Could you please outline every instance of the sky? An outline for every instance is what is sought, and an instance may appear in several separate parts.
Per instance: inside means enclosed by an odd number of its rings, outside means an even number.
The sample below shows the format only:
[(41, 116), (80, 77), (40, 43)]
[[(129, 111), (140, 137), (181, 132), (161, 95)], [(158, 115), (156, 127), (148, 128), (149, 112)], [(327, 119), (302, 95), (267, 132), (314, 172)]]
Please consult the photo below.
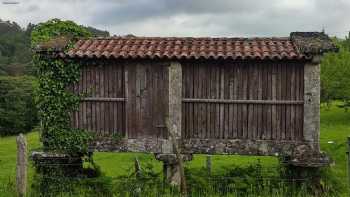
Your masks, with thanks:
[(24, 27), (30, 22), (36, 24), (54, 18), (58, 18), (66, 20), (72, 20), (79, 24), (90, 26), (109, 31), (113, 35), (121, 35), (132, 34), (138, 36), (156, 36), (225, 37), (288, 36), (291, 31), (320, 31), (325, 30), (329, 35), (343, 37), (350, 31), (350, 0), (0, 0), (0, 2), (16, 1), (20, 3), (15, 5), (0, 4), (0, 19), (14, 21)]

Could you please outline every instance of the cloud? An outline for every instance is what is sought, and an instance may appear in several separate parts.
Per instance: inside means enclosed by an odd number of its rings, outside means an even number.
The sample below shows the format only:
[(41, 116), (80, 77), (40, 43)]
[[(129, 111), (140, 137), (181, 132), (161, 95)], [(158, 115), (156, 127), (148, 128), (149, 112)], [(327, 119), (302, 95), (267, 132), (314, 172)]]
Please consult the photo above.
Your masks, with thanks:
[(155, 36), (286, 36), (293, 31), (319, 31), (323, 28), (332, 35), (344, 36), (349, 29), (350, 25), (347, 19), (350, 18), (350, 0), (336, 0), (332, 1), (326, 0), (266, 0), (262, 1), (250, 0), (241, 1), (237, 0), (126, 0), (106, 0), (102, 1), (94, 0), (22, 0), (19, 5), (0, 5), (1, 18), (5, 20), (13, 20), (24, 26), (29, 22), (36, 23), (45, 21), (51, 18), (59, 18), (73, 20), (80, 24), (88, 25), (107, 30), (114, 34), (120, 35), (132, 33), (136, 35)]

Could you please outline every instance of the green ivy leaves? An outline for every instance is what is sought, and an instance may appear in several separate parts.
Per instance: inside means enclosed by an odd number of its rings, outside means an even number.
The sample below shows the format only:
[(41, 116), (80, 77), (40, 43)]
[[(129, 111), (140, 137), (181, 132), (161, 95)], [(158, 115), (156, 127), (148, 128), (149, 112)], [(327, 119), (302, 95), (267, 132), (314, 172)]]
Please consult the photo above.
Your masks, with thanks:
[[(80, 65), (78, 61), (63, 59), (43, 53), (36, 53), (33, 58), (34, 63), (37, 68), (39, 82), (36, 96), (40, 118), (42, 122), (42, 134), (41, 139), (43, 143), (45, 151), (53, 151), (66, 153), (77, 156), (81, 156), (87, 154), (89, 141), (91, 140), (91, 136), (85, 131), (81, 129), (71, 128), (70, 115), (79, 105), (80, 97), (69, 91), (69, 87), (74, 83), (78, 81), (80, 76)], [(79, 39), (92, 36), (84, 27), (78, 25), (71, 21), (62, 21), (58, 19), (54, 19), (37, 25), (32, 33), (32, 46), (36, 46), (49, 41), (58, 37), (64, 37), (69, 38), (69, 43), (65, 49), (68, 50)]]

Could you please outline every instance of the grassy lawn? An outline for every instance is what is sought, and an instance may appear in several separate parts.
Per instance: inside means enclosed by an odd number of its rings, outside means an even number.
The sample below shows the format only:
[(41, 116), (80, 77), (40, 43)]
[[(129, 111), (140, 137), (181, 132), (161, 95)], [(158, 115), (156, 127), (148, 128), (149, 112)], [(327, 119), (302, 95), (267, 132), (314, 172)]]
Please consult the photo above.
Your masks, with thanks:
[[(10, 137), (0, 138), (0, 184), (4, 184), (9, 182), (9, 180), (14, 180), (14, 179), (16, 175), (16, 150), (17, 152), (16, 143), (16, 137), (12, 136)], [(39, 137), (37, 132), (33, 132), (26, 135), (27, 139), (28, 147), (29, 150), (28, 155), (33, 149), (38, 149), (41, 145), (39, 141)], [(30, 178), (34, 169), (30, 168), (28, 174)]]
[[(331, 167), (335, 178), (336, 177), (342, 179), (344, 186), (347, 184), (346, 171), (346, 137), (350, 135), (350, 112), (347, 113), (343, 110), (333, 106), (331, 110), (321, 109), (321, 144), (322, 150), (327, 152), (335, 161), (335, 165)], [(132, 171), (134, 159), (137, 156), (142, 166), (150, 163), (153, 165), (156, 171), (161, 172), (161, 162), (155, 160), (152, 154), (130, 153), (95, 153), (94, 158), (95, 162), (100, 165), (103, 172), (108, 176), (114, 177), (122, 175), (128, 175)], [(14, 180), (15, 176), (16, 154), (16, 148), (15, 137), (0, 138), (0, 183), (6, 183), (10, 179)], [(277, 164), (277, 159), (273, 157), (260, 157), (216, 155), (212, 159), (213, 173), (219, 174), (234, 164), (237, 165), (244, 165), (256, 163), (259, 158), (263, 166), (273, 169)], [(187, 167), (190, 169), (197, 169), (205, 166), (205, 155), (195, 155), (193, 161), (186, 163)], [(27, 138), (30, 150), (36, 149), (40, 147), (39, 139), (37, 131), (27, 134)], [(29, 176), (34, 172), (30, 169)]]

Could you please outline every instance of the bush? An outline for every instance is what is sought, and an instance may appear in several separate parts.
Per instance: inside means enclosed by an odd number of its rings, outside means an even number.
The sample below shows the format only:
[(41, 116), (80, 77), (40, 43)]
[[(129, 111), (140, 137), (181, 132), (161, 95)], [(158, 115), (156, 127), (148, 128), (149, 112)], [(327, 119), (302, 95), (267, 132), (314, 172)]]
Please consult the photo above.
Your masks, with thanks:
[(35, 107), (33, 93), (36, 83), (34, 78), (29, 76), (13, 77), (4, 76), (0, 78), (0, 136), (10, 135), (14, 135), (20, 133), (24, 133), (30, 131), (38, 123), (37, 112)]

